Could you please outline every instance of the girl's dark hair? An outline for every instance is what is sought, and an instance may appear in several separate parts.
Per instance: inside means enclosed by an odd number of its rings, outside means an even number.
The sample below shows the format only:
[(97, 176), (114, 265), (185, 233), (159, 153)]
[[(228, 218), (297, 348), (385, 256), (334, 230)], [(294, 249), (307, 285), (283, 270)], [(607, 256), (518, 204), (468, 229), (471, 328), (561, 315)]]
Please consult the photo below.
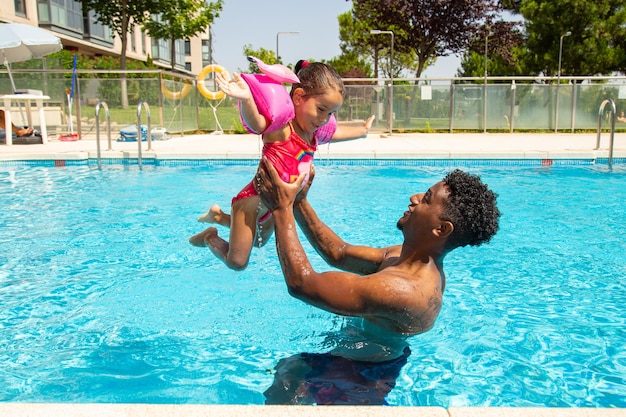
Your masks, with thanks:
[(323, 94), (329, 90), (333, 89), (339, 92), (343, 96), (345, 91), (343, 82), (338, 72), (329, 65), (319, 62), (308, 63), (307, 61), (299, 60), (295, 67), (295, 71), (301, 83), (293, 83), (292, 92), (299, 87), (303, 89), (306, 95), (312, 95)]
[(496, 205), (497, 194), (488, 189), (487, 185), (482, 182), (479, 176), (473, 175), (457, 169), (448, 173), (443, 180), (445, 184), (449, 189), (450, 193), (444, 206), (444, 212), (441, 216), (442, 220), (448, 220), (454, 225), (454, 229), (448, 241), (448, 248), (451, 249), (468, 245), (473, 246), (478, 246), (489, 241), (497, 231), (499, 227), (499, 218), (501, 214)]

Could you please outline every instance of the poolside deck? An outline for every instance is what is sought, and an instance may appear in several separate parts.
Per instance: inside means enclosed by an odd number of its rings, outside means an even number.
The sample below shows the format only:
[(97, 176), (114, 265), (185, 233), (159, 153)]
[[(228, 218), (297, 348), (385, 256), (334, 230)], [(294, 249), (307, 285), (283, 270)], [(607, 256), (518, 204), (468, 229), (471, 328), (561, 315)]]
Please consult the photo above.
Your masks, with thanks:
[[(0, 403), (0, 416), (13, 417), (241, 417), (253, 416), (292, 417), (479, 417), (626, 417), (626, 409), (562, 408), (482, 408), (452, 407), (447, 409), (440, 407), (381, 407), (351, 406), (331, 407), (216, 405), (95, 404), (54, 404)], [(608, 156), (609, 134), (604, 132), (600, 149), (595, 151), (596, 137), (595, 133), (520, 134), (496, 133), (438, 134), (395, 134), (391, 136), (371, 134), (365, 139), (335, 143), (330, 146), (321, 146), (320, 157), (338, 158), (427, 159), (589, 159), (604, 158)], [(207, 135), (180, 136), (164, 141), (153, 141), (151, 151), (147, 151), (147, 143), (142, 143), (142, 158), (175, 159), (258, 159), (260, 154), (258, 137), (254, 135)], [(95, 137), (86, 137), (76, 142), (62, 142), (52, 139), (47, 145), (0, 145), (0, 160), (73, 160), (97, 157)], [(106, 137), (101, 142), (103, 158), (136, 158), (138, 143), (112, 142), (112, 151), (107, 151)], [(615, 137), (614, 158), (626, 158), (626, 133), (617, 133)]]
[[(366, 138), (320, 146), (319, 157), (338, 158), (392, 159), (591, 159), (608, 157), (610, 133), (602, 133), (600, 150), (595, 150), (597, 138), (595, 133), (551, 133), (546, 134), (524, 133), (456, 133), (416, 134), (393, 134), (392, 136), (371, 134)], [(260, 155), (259, 138), (255, 135), (203, 134), (205, 135), (177, 136), (165, 141), (153, 141), (149, 151), (147, 142), (142, 142), (142, 158), (175, 159), (258, 159)], [(0, 145), (0, 160), (31, 160), (36, 159), (59, 160), (97, 158), (97, 145), (94, 135), (86, 135), (83, 139), (73, 142), (63, 142), (53, 139), (44, 145)], [(108, 151), (106, 135), (101, 135), (101, 157), (106, 158), (137, 158), (138, 144), (134, 142), (112, 142), (112, 151)], [(626, 133), (615, 133), (613, 158), (626, 158)]]

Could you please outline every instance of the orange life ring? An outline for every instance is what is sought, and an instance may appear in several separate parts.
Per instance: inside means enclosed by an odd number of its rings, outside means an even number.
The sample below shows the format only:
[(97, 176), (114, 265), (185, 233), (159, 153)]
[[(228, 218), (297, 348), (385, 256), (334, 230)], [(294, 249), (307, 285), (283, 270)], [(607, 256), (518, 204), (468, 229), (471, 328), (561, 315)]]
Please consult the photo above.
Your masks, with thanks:
[(211, 91), (207, 89), (205, 81), (207, 75), (214, 72), (218, 72), (225, 75), (228, 75), (228, 73), (224, 67), (215, 64), (211, 64), (204, 67), (198, 75), (197, 80), (197, 86), (199, 91), (202, 95), (208, 99), (213, 100), (218, 100), (224, 97), (224, 92), (220, 90), (216, 91)]
[(165, 80), (161, 80), (161, 91), (164, 96), (169, 99), (174, 100), (178, 100), (183, 98), (191, 91), (192, 87), (190, 84), (184, 83), (181, 91), (171, 91), (167, 88)]

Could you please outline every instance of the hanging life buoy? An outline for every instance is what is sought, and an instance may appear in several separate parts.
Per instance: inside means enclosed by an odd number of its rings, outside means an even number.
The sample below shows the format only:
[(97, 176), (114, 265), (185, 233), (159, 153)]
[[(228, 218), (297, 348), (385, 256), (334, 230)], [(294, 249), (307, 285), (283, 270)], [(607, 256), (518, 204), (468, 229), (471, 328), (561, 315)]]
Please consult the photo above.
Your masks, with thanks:
[(224, 92), (220, 90), (216, 91), (211, 91), (207, 89), (205, 80), (207, 76), (211, 73), (216, 72), (223, 74), (228, 77), (228, 72), (222, 66), (211, 64), (204, 67), (198, 75), (197, 80), (197, 86), (199, 91), (202, 95), (208, 99), (213, 100), (218, 100), (224, 97)]
[(190, 84), (185, 83), (180, 91), (172, 91), (167, 88), (165, 80), (161, 80), (161, 91), (163, 95), (167, 98), (171, 100), (178, 100), (184, 98), (191, 91), (192, 87)]

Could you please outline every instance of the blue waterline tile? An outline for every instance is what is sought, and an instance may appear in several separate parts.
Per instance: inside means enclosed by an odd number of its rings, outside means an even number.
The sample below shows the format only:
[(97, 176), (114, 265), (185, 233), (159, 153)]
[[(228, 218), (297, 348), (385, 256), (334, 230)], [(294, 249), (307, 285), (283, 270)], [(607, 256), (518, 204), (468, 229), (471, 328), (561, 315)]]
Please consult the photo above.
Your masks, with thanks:
[[(527, 167), (550, 166), (577, 166), (608, 165), (608, 158), (586, 159), (450, 159), (341, 159), (317, 158), (314, 163), (319, 166), (382, 166), (387, 167), (391, 166), (412, 167), (451, 167), (460, 165), (470, 167)], [(142, 166), (173, 167), (192, 167), (197, 166), (201, 167), (240, 166), (255, 166), (259, 163), (258, 159), (161, 159), (147, 158), (142, 160)], [(98, 166), (98, 159), (83, 159), (79, 160), (0, 160), (0, 167), (10, 168), (15, 167), (54, 167), (77, 166)], [(138, 158), (101, 158), (100, 165), (111, 165), (134, 166), (138, 165)], [(626, 164), (626, 158), (613, 158), (613, 165)]]

